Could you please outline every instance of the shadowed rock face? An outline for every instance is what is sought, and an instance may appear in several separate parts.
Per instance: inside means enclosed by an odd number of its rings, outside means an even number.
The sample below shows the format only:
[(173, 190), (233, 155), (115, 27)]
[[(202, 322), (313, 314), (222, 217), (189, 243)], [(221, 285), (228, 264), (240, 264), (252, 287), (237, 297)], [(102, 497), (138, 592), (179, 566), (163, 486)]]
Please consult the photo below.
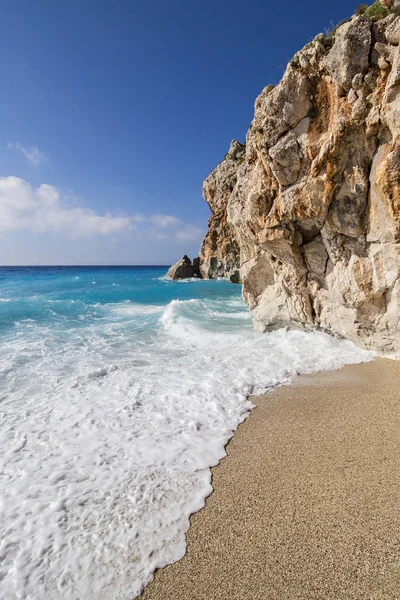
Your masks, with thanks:
[(204, 182), (203, 192), (212, 212), (208, 231), (201, 248), (201, 269), (204, 277), (231, 276), (240, 270), (244, 298), (250, 307), (256, 328), (262, 330), (284, 326), (310, 328), (319, 327), (348, 338), (363, 347), (400, 354), (400, 281), (400, 17), (392, 14), (374, 23), (363, 16), (355, 16), (337, 30), (331, 41), (319, 35), (296, 55), (289, 65), (279, 85), (266, 87), (256, 100), (254, 117), (244, 145), (233, 142), (225, 158)]

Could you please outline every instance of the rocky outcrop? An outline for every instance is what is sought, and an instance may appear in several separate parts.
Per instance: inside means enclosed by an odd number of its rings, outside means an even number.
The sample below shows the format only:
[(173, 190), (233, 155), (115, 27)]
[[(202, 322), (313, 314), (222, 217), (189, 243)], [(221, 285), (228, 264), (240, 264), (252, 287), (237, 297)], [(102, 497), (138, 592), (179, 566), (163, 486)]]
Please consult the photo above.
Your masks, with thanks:
[(203, 278), (227, 277), (235, 281), (239, 281), (240, 257), (239, 245), (227, 220), (227, 207), (237, 181), (237, 173), (239, 166), (243, 163), (245, 155), (245, 146), (234, 140), (231, 144), (230, 148), (224, 159), (203, 183), (203, 195), (209, 206), (212, 214), (209, 220), (208, 231), (203, 241), (200, 251), (200, 268)]
[(197, 277), (201, 278), (200, 267), (200, 259), (196, 258), (191, 261), (187, 255), (184, 255), (179, 261), (169, 268), (166, 276), (173, 280), (183, 279)]
[(200, 269), (200, 257), (197, 257), (193, 259), (192, 263), (193, 273), (193, 277), (199, 278), (203, 278), (202, 277)]
[[(255, 113), (244, 145), (233, 141), (226, 157), (204, 182), (203, 192), (212, 212), (208, 232), (201, 247), (202, 273), (204, 277), (230, 276), (239, 270), (243, 285), (243, 295), (250, 308), (257, 329), (263, 330), (285, 326), (323, 329), (350, 339), (361, 346), (383, 352), (400, 354), (400, 43), (400, 17), (380, 6), (379, 19), (367, 17), (371, 11), (353, 17), (330, 36), (319, 35), (292, 59), (279, 85), (266, 87), (255, 102)], [(395, 8), (396, 1), (387, 0), (388, 9)]]

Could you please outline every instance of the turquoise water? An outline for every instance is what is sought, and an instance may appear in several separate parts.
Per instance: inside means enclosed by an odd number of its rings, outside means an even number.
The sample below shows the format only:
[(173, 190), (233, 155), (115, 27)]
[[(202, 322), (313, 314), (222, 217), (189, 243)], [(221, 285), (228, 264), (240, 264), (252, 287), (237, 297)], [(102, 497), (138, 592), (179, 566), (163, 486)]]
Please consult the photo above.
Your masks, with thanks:
[(151, 306), (167, 305), (171, 300), (210, 299), (241, 298), (241, 288), (226, 281), (197, 282), (193, 285), (190, 281), (178, 282), (170, 282), (163, 279), (168, 267), (153, 267), (50, 267), (0, 268), (0, 331), (12, 329), (16, 322), (23, 322), (30, 319), (38, 323), (64, 324), (67, 329), (71, 325), (82, 325), (85, 321), (106, 318), (109, 304), (127, 304), (132, 303)]
[(241, 287), (224, 280), (212, 281), (188, 280), (177, 282), (165, 280), (166, 267), (54, 267), (48, 268), (0, 268), (0, 558), (0, 598), (39, 600), (130, 600), (138, 595), (157, 569), (183, 557), (190, 514), (200, 509), (211, 490), (210, 468), (225, 455), (225, 444), (251, 408), (247, 395), (289, 383), (296, 374), (340, 367), (347, 363), (369, 360), (370, 356), (347, 342), (334, 339), (324, 334), (282, 330), (268, 334), (254, 333), (248, 310), (241, 298)]

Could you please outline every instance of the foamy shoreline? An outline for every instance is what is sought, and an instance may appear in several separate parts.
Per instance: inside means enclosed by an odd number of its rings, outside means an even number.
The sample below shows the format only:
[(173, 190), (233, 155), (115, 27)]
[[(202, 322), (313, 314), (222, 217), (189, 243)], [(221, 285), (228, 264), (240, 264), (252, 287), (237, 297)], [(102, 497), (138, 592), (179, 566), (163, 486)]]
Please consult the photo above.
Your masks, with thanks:
[(369, 363), (347, 366), (338, 371), (299, 377), (293, 384), (252, 399), (257, 407), (240, 427), (227, 447), (228, 458), (213, 469), (213, 494), (206, 500), (206, 508), (193, 516), (187, 538), (187, 554), (182, 560), (158, 572), (140, 598), (144, 600), (172, 599), (209, 600), (327, 599), (394, 598), (400, 593), (400, 510), (400, 446), (399, 442), (400, 413), (398, 409), (400, 378), (400, 363), (385, 359), (378, 359)]
[(180, 559), (186, 551), (185, 537), (191, 514), (201, 508), (211, 491), (211, 469), (225, 454), (225, 445), (251, 408), (248, 396), (291, 381), (297, 374), (337, 368), (345, 364), (368, 360), (371, 356), (347, 342), (324, 334), (282, 330), (263, 335), (254, 331), (247, 308), (240, 296), (240, 288), (221, 280), (192, 285), (161, 281), (159, 268), (117, 269), (41, 268), (28, 272), (17, 269), (12, 278), (3, 277), (0, 297), (13, 299), (2, 305), (2, 353), (0, 357), (0, 395), (3, 399), (1, 416), (2, 502), (0, 596), (12, 600), (28, 596), (32, 600), (59, 598), (66, 600), (128, 600), (140, 593), (156, 569)]

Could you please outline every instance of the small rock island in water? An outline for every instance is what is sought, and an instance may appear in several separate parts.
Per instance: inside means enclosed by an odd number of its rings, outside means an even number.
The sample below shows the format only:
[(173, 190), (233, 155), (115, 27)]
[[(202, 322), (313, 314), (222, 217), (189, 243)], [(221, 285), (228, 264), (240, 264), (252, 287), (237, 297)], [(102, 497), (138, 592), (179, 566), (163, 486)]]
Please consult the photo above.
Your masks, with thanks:
[(200, 258), (194, 258), (192, 262), (186, 254), (178, 262), (171, 266), (167, 273), (167, 277), (174, 280), (190, 278), (202, 278), (200, 270)]

